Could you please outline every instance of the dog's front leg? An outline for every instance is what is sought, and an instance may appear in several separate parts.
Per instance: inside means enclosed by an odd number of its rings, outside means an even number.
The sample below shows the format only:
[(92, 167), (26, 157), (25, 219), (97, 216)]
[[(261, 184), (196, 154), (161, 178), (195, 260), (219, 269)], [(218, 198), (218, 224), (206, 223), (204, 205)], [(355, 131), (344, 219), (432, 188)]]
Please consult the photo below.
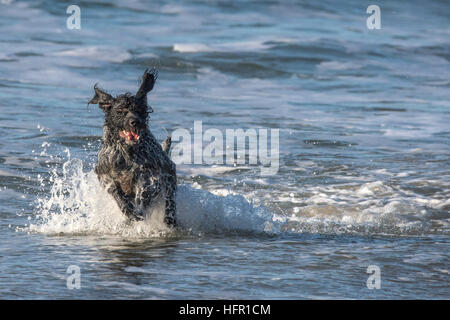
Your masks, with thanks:
[(145, 208), (152, 207), (160, 196), (161, 194), (161, 182), (157, 179), (153, 179), (152, 177), (148, 176), (147, 176), (144, 183), (143, 183), (141, 196)]
[(128, 198), (124, 193), (120, 187), (120, 186), (113, 182), (108, 188), (107, 190), (113, 197), (116, 201), (120, 209), (129, 219), (139, 221), (143, 220), (143, 215)]
[(129, 219), (139, 221), (144, 219), (143, 213), (139, 210), (136, 207), (129, 199), (122, 189), (120, 185), (115, 181), (113, 177), (109, 176), (111, 169), (111, 165), (104, 160), (110, 158), (105, 156), (101, 157), (99, 155), (99, 162), (96, 166), (94, 170), (98, 178), (101, 183), (106, 189), (108, 193), (112, 195), (118, 205), (120, 209)]

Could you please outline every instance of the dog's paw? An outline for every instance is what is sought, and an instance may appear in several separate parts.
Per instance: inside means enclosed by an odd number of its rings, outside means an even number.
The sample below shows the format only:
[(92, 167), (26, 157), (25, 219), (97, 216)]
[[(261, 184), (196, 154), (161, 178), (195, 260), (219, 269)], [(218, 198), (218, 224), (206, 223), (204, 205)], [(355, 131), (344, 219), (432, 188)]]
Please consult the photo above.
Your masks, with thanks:
[(137, 221), (143, 221), (144, 219), (144, 217), (140, 215), (136, 214), (134, 214), (133, 217), (134, 220)]
[(132, 221), (140, 221), (144, 220), (144, 213), (139, 210), (134, 209), (134, 210), (127, 208), (124, 212), (125, 215)]

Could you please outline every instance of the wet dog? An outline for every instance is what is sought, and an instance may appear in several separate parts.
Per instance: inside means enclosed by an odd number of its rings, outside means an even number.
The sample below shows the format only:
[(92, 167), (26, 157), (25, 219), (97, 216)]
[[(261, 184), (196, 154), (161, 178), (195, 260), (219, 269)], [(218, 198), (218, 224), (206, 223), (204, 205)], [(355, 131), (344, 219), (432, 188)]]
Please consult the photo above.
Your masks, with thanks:
[(147, 95), (153, 88), (157, 78), (156, 70), (145, 70), (140, 87), (135, 95), (127, 93), (114, 97), (94, 86), (95, 95), (88, 104), (98, 104), (105, 114), (103, 144), (98, 156), (98, 161), (95, 167), (95, 171), (101, 183), (114, 198), (122, 212), (131, 220), (142, 220), (147, 209), (161, 205), (165, 208), (165, 223), (171, 226), (176, 226), (176, 205), (175, 201), (176, 183), (176, 167), (169, 157), (169, 151), (171, 143), (170, 136), (160, 145), (149, 129), (148, 122), (148, 116), (153, 110), (147, 103)]

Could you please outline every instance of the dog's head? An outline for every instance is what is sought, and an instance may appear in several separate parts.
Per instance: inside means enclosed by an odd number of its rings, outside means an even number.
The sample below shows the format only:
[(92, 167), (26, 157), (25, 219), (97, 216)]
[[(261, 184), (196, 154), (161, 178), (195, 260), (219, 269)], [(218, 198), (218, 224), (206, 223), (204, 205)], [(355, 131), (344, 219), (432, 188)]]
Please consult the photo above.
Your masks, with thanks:
[(128, 145), (134, 145), (138, 143), (141, 137), (147, 131), (147, 124), (148, 114), (154, 111), (147, 104), (147, 95), (153, 88), (157, 78), (157, 71), (153, 69), (145, 71), (142, 77), (142, 82), (140, 87), (135, 95), (128, 93), (113, 97), (100, 89), (96, 85), (94, 86), (95, 96), (89, 102), (89, 104), (98, 104), (101, 109), (105, 112), (105, 125), (111, 138)]

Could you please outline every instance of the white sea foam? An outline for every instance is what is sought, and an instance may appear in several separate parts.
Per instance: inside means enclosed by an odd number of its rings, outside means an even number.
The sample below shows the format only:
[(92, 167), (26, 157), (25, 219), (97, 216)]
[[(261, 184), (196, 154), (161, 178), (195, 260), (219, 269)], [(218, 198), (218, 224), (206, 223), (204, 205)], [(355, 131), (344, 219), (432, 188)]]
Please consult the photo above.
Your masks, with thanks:
[[(217, 44), (208, 44), (208, 45), (200, 43), (177, 43), (173, 45), (173, 51), (184, 53), (203, 52), (234, 52), (239, 51), (244, 52), (249, 51), (253, 52), (254, 51), (264, 50), (269, 48), (272, 46), (266, 43), (273, 39), (259, 39), (261, 40), (241, 41), (232, 42)], [(288, 42), (289, 40), (283, 38), (282, 42)], [(279, 42), (281, 41), (275, 40)]]
[[(395, 187), (382, 180), (375, 180), (359, 183), (355, 181), (345, 184), (332, 185), (306, 186), (303, 190), (294, 192), (277, 190), (273, 192), (261, 194), (257, 191), (246, 192), (243, 196), (238, 191), (220, 187), (203, 191), (203, 186), (196, 181), (191, 185), (180, 185), (177, 194), (177, 215), (180, 228), (176, 231), (169, 228), (163, 223), (164, 211), (162, 207), (149, 212), (144, 222), (129, 222), (120, 211), (112, 197), (104, 191), (92, 170), (83, 169), (83, 161), (75, 159), (64, 162), (61, 172), (55, 169), (50, 178), (50, 192), (38, 199), (35, 216), (24, 230), (48, 234), (88, 234), (113, 235), (132, 238), (164, 237), (186, 232), (193, 235), (233, 233), (242, 234), (256, 233), (261, 234), (302, 233), (347, 234), (370, 235), (378, 234), (411, 235), (433, 233), (448, 234), (450, 220), (441, 214), (435, 215), (432, 210), (444, 210), (450, 203), (447, 198), (432, 198)], [(224, 174), (221, 166), (207, 170), (188, 170), (188, 176)], [(442, 185), (437, 181), (425, 181), (411, 179), (410, 184)], [(374, 176), (393, 176), (387, 170), (374, 170)], [(277, 203), (284, 203), (277, 209)]]
[[(335, 234), (340, 234), (344, 233), (370, 235), (378, 234), (409, 235), (425, 234), (430, 233), (449, 234), (450, 219), (445, 217), (444, 214), (436, 215), (434, 210), (442, 210), (449, 205), (450, 201), (445, 198), (432, 198), (389, 186), (385, 181), (374, 181), (361, 184), (334, 185), (326, 186), (312, 186), (303, 192), (309, 196), (299, 199), (303, 206), (293, 206), (291, 214), (280, 215), (282, 230), (293, 232), (303, 232)], [(285, 197), (280, 197), (279, 200), (293, 202)]]
[(66, 50), (54, 53), (54, 55), (59, 56), (65, 56), (86, 58), (105, 61), (120, 63), (131, 58), (131, 54), (126, 50), (115, 47), (95, 46), (88, 47), (82, 47), (70, 50)]
[(325, 62), (321, 62), (317, 67), (320, 71), (329, 70), (339, 70), (337, 71), (344, 70), (349, 70), (360, 69), (361, 65), (353, 61), (351, 62), (345, 62), (331, 61), (327, 61)]
[(177, 52), (187, 53), (198, 52), (207, 52), (214, 51), (214, 48), (211, 47), (203, 44), (197, 44), (193, 43), (191, 44), (174, 44), (173, 46), (173, 50)]
[(216, 176), (225, 174), (233, 171), (240, 170), (246, 170), (251, 169), (251, 167), (242, 165), (238, 166), (215, 165), (207, 166), (203, 166), (195, 167), (197, 166), (178, 165), (176, 170), (186, 175), (195, 176), (201, 175), (210, 176)]

